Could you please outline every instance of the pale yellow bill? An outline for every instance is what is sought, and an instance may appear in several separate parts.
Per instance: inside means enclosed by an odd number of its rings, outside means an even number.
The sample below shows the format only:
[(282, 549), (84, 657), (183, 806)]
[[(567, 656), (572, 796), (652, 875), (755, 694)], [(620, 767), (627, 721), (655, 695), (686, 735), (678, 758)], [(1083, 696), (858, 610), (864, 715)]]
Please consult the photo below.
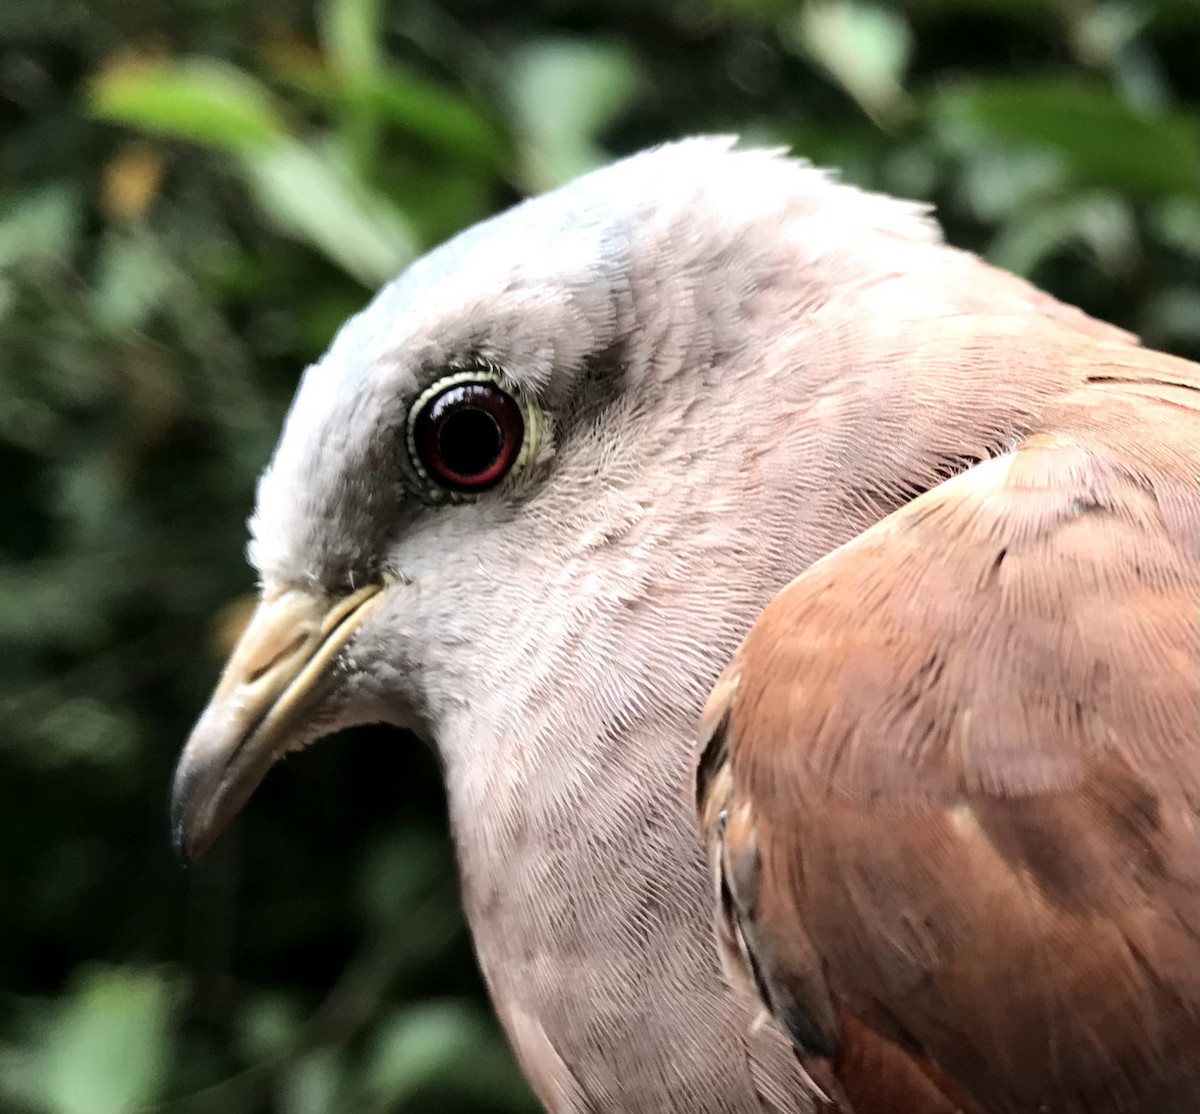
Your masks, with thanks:
[(172, 794), (171, 817), (173, 838), (178, 851), (192, 858), (205, 851), (242, 808), (276, 759), (285, 752), (301, 717), (327, 689), (331, 665), (372, 607), (383, 597), (377, 584), (343, 596), (320, 595), (292, 588), (263, 598), (232, 654), (209, 703), (191, 733), (178, 762)]

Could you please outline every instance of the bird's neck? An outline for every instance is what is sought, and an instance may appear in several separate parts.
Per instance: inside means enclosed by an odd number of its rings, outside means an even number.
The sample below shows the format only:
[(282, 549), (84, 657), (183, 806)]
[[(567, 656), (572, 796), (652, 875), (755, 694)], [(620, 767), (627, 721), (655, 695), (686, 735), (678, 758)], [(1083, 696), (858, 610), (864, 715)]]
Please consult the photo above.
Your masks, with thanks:
[[(909, 500), (982, 457), (1005, 451), (1036, 428), (1047, 404), (1074, 385), (1074, 350), (1090, 342), (1123, 343), (1123, 339), (1013, 280), (996, 281), (995, 297), (967, 305), (945, 284), (934, 321), (920, 283), (905, 278), (894, 291), (874, 288), (853, 313), (831, 310), (747, 377), (716, 382), (677, 431), (678, 458), (644, 470), (660, 488), (617, 487), (594, 502), (595, 530), (575, 530), (581, 546), (545, 570), (540, 603), (512, 616), (503, 634), (509, 671), (479, 680), (474, 699), (443, 720), (442, 752), (468, 913), (485, 973), (503, 1012), (505, 998), (554, 1022), (591, 998), (622, 1000), (613, 1017), (637, 1019), (639, 993), (672, 996), (684, 1017), (695, 986), (723, 987), (712, 963), (707, 882), (687, 790), (694, 724), (710, 688), (762, 608), (784, 585), (815, 561)], [(601, 981), (575, 987), (545, 976), (544, 957), (555, 972), (575, 965)], [(688, 974), (654, 950), (665, 947), (694, 958)], [(949, 255), (944, 270), (965, 267), (962, 290), (979, 264)], [(662, 1009), (649, 1010), (637, 1041), (661, 1025)], [(715, 416), (736, 405), (740, 424)], [(710, 407), (712, 423), (697, 421), (697, 406)], [(894, 305), (917, 316), (898, 320)]]
[[(572, 796), (599, 781), (625, 778), (632, 737), (685, 749), (707, 692), (768, 600), (809, 565), (911, 499), (986, 456), (1005, 452), (1036, 428), (1047, 405), (1076, 384), (1079, 352), (1090, 344), (1125, 344), (1128, 338), (969, 256), (932, 246), (924, 263), (856, 286), (815, 306), (790, 333), (744, 339), (737, 357), (705, 378), (680, 372), (657, 383), (652, 427), (608, 431), (607, 440), (647, 453), (615, 479), (578, 474), (578, 484), (594, 483), (593, 496), (528, 518), (558, 529), (552, 537), (518, 537), (519, 567), (529, 571), (529, 552), (555, 555), (538, 573), (537, 596), (496, 615), (484, 637), (496, 640), (487, 676), (468, 680), (473, 699), (440, 718), (440, 739), (452, 801), (469, 810), (486, 798), (489, 813), (525, 817), (544, 800), (547, 808), (568, 810)], [(768, 306), (746, 317), (774, 322), (787, 315)], [(760, 296), (795, 300), (796, 292), (779, 285)], [(591, 517), (564, 528), (557, 510)]]

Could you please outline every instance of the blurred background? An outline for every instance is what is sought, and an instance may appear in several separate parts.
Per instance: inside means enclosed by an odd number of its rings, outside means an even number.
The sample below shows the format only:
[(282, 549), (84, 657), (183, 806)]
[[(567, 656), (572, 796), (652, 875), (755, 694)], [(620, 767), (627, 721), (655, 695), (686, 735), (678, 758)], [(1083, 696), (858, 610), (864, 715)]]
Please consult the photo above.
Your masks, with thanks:
[(435, 762), (413, 740), (379, 729), (351, 733), (277, 769), (242, 820), (200, 867), (185, 871), (170, 856), (164, 816), (171, 765), (245, 610), (244, 518), (294, 384), (346, 316), (418, 253), (471, 222), (617, 154), (684, 133), (720, 130), (787, 146), (861, 184), (936, 202), (950, 238), (1174, 352), (1200, 356), (1200, 214), (1197, 206), (1200, 7), (1196, 0), (919, 0), (898, 5), (732, 0), (5, 0), (0, 1), (0, 1000), (0, 1111), (4, 1114), (382, 1114), (386, 1111), (518, 1112), (535, 1110), (487, 1008), (462, 920)]

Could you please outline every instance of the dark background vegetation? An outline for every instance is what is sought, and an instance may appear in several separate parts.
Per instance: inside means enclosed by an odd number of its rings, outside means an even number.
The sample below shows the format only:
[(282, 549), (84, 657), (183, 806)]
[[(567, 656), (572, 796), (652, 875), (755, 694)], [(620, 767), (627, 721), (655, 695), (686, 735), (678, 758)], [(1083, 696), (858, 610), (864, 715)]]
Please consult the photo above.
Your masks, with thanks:
[(315, 0), (0, 0), (0, 992), (0, 1109), (4, 1114), (514, 1112), (534, 1109), (486, 1006), (460, 912), (435, 763), (412, 739), (368, 729), (317, 748), (271, 776), (244, 819), (199, 868), (185, 872), (168, 853), (164, 807), (173, 759), (208, 691), (252, 584), (241, 551), (252, 489), (298, 375), (374, 288), (427, 246), (496, 209), (620, 152), (689, 132), (724, 130), (791, 147), (858, 183), (936, 201), (951, 238), (1173, 351), (1200, 354), (1196, 107), (1200, 97), (1200, 8), (1194, 0), (919, 0), (896, 6), (768, 0)]

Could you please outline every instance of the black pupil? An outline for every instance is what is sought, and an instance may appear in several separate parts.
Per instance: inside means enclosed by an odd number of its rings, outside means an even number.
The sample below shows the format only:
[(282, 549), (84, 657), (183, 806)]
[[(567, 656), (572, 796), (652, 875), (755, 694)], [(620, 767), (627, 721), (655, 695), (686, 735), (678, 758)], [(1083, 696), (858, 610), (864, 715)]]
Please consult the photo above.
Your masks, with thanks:
[(486, 410), (465, 406), (443, 417), (437, 433), (437, 443), (439, 455), (447, 468), (462, 477), (472, 477), (485, 472), (494, 465), (503, 448), (502, 432), (495, 418)]

